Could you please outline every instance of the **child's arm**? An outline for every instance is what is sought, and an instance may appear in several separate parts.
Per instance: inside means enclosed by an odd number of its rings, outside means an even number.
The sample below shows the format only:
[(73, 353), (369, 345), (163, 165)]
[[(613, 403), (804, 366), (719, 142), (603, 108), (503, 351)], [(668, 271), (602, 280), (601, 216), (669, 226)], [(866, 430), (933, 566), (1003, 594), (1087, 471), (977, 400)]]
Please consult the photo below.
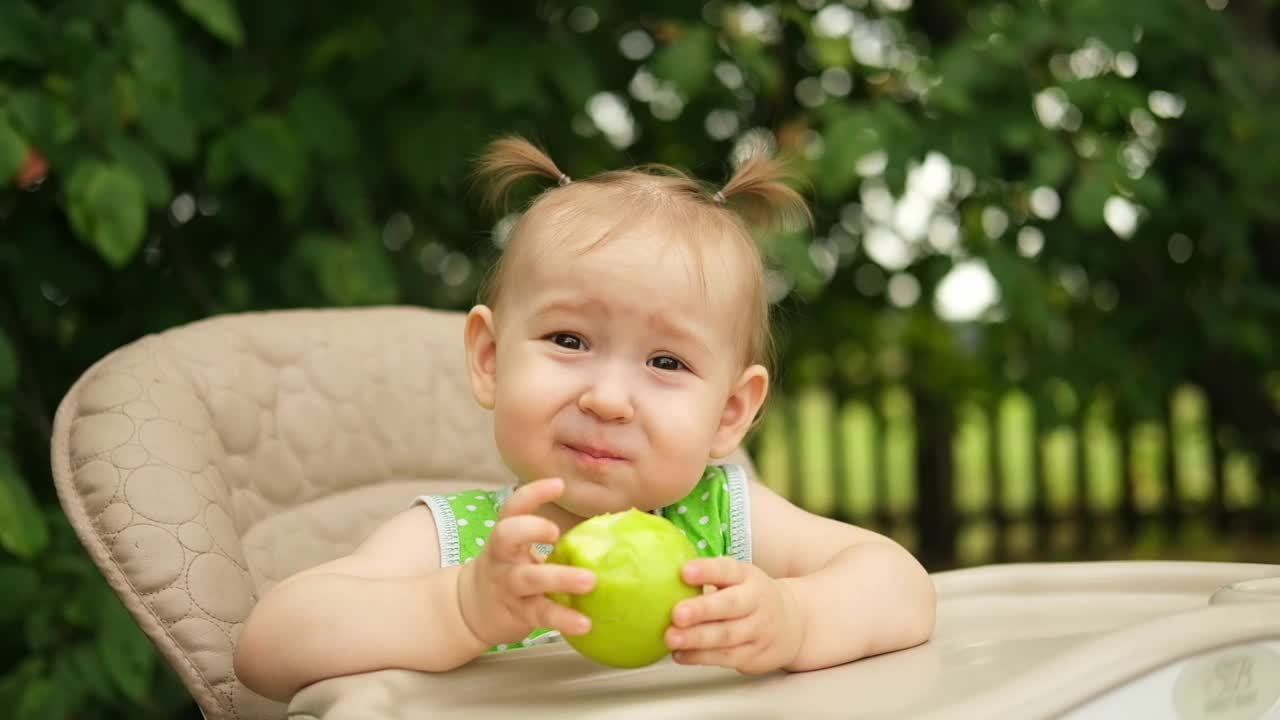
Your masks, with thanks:
[(532, 543), (554, 543), (560, 532), (554, 524), (531, 513), (560, 495), (564, 483), (551, 478), (522, 486), (507, 501), (482, 553), (470, 564), (440, 569), (436, 527), (429, 509), (417, 505), (384, 524), (352, 554), (292, 576), (268, 592), (254, 608), (238, 641), (234, 668), (242, 683), (264, 696), (285, 701), (303, 686), (325, 678), (388, 668), (443, 672), (464, 664), (498, 643), (518, 642), (537, 626), (572, 634), (589, 631), (590, 621), (581, 613), (551, 602), (545, 592), (584, 593), (595, 585), (590, 571), (542, 562), (530, 552)]
[(254, 607), (236, 645), (235, 672), (244, 684), (265, 697), (286, 701), (303, 686), (328, 677), (392, 667), (441, 671), (463, 664), (487, 648), (472, 635), (462, 619), (457, 590), (460, 567), (439, 569), (439, 550), (434, 521), (428, 508), (418, 505), (390, 519), (351, 554), (291, 576), (263, 596)]
[(884, 536), (803, 511), (756, 482), (751, 485), (751, 518), (753, 537), (753, 566), (727, 558), (691, 561), (685, 568), (685, 580), (719, 586), (722, 590), (683, 603), (675, 609), (675, 629), (669, 632), (668, 643), (678, 648), (678, 662), (721, 665), (753, 673), (782, 668), (794, 671), (818, 669), (922, 643), (932, 634), (936, 606), (934, 586), (926, 571), (908, 551)]
[(935, 620), (936, 600), (933, 582), (917, 559), (898, 543), (877, 533), (805, 512), (758, 483), (751, 492), (755, 562), (774, 578), (784, 578), (794, 591), (805, 620), (804, 641), (796, 658), (785, 667), (794, 671), (816, 669), (920, 644), (931, 636)]

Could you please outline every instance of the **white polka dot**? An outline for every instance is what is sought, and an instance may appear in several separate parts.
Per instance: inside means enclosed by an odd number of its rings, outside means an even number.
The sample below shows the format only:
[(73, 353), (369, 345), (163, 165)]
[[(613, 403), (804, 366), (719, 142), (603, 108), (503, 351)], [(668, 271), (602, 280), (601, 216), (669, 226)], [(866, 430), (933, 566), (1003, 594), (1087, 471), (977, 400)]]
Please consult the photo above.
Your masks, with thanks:
[(485, 545), (485, 541), (484, 538), (476, 538), (476, 541), (475, 541), (477, 545), (481, 546)]
[(452, 500), (456, 499), (456, 495), (449, 495), (447, 499)]
[(464, 562), (464, 564), (469, 564), (476, 558), (472, 557), (468, 557)]
[(701, 497), (701, 500), (705, 502), (709, 499), (710, 492), (704, 492)]
[(485, 527), (492, 527), (496, 524), (494, 520), (485, 520), (484, 523), (483, 523)]
[(477, 495), (476, 494), (475, 499), (479, 500), (483, 500), (485, 496), (481, 495)]
[(507, 644), (498, 644), (496, 647), (497, 650), (502, 651), (509, 649)]
[(683, 505), (678, 506), (678, 512), (682, 514), (687, 512), (687, 507)]
[(526, 647), (533, 645), (534, 639), (526, 638), (521, 641), (522, 645)]
[(477, 510), (477, 506), (473, 505), (470, 504), (465, 506), (468, 511), (472, 511), (473, 512)]
[(729, 491), (729, 486), (727, 482), (725, 484), (724, 482), (723, 489), (726, 493), (727, 492)]
[(465, 518), (460, 518), (456, 521), (459, 526), (464, 526), (468, 524), (468, 520)]
[(707, 516), (703, 516), (699, 518), (699, 523), (703, 525), (706, 525), (709, 521), (709, 517)]
[(707, 543), (705, 539), (703, 540), (699, 540), (696, 546), (700, 549), (705, 549), (707, 545)]

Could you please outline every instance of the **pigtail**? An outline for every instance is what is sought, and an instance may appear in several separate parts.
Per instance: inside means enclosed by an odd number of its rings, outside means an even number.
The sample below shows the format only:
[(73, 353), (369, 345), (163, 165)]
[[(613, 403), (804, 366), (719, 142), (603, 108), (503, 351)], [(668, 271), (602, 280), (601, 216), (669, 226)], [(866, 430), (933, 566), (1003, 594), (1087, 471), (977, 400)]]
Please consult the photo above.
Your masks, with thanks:
[(556, 181), (560, 185), (566, 185), (570, 180), (558, 167), (545, 152), (523, 138), (512, 135), (491, 142), (478, 160), (476, 169), (473, 176), (475, 180), (486, 185), (484, 200), (487, 207), (498, 207), (504, 204), (508, 193), (513, 185), (520, 180), (532, 176), (543, 176)]
[(797, 177), (782, 159), (760, 153), (745, 158), (736, 168), (731, 178), (713, 197), (714, 201), (735, 210), (754, 226), (792, 228), (802, 225), (812, 225), (813, 219), (807, 204), (802, 196), (791, 184), (797, 182)]

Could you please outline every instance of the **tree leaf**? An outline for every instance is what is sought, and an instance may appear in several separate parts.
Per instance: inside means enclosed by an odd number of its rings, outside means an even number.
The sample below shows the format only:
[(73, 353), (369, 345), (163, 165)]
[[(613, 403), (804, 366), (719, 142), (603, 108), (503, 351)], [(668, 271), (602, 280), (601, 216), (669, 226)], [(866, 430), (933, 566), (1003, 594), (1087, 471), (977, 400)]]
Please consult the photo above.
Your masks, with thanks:
[(1042, 138), (1031, 158), (1031, 180), (1035, 185), (1055, 187), (1069, 176), (1074, 164), (1074, 157), (1063, 144), (1055, 138)]
[(1103, 209), (1107, 199), (1112, 193), (1112, 183), (1109, 174), (1097, 168), (1092, 168), (1078, 176), (1071, 190), (1069, 204), (1072, 217), (1084, 230), (1095, 230), (1101, 228), (1103, 223)]
[(857, 183), (856, 165), (862, 157), (884, 148), (885, 143), (878, 133), (876, 121), (870, 113), (863, 110), (841, 110), (824, 130), (825, 151), (818, 161), (819, 171), (816, 178), (819, 190), (825, 197), (842, 197)]
[(5, 394), (15, 386), (18, 374), (18, 367), (17, 356), (4, 331), (0, 329), (0, 395)]
[(773, 96), (780, 92), (784, 78), (784, 69), (773, 53), (768, 52), (769, 48), (758, 43), (741, 43), (735, 49), (735, 55), (738, 61), (758, 85), (762, 96)]
[(846, 36), (828, 37), (810, 32), (808, 39), (808, 46), (822, 68), (831, 67), (847, 67), (853, 60), (850, 43)]
[(68, 212), (73, 230), (115, 268), (122, 267), (132, 259), (141, 244), (146, 224), (144, 191), (138, 178), (122, 166), (88, 162), (77, 167), (67, 185)]
[(174, 100), (163, 99), (151, 93), (144, 93), (139, 100), (138, 113), (138, 121), (145, 134), (162, 150), (172, 158), (182, 161), (189, 161), (195, 155), (197, 143), (197, 134), (194, 124), (181, 105)]
[(243, 27), (238, 11), (230, 0), (179, 0), (179, 6), (213, 35), (234, 47), (239, 47), (243, 42)]
[(26, 2), (11, 0), (0, 3), (0, 61), (9, 60), (19, 61), (31, 66), (40, 66), (44, 61), (44, 56), (47, 45), (47, 28), (41, 16)]
[(156, 660), (156, 653), (147, 637), (143, 634), (127, 611), (115, 597), (103, 603), (100, 621), (101, 632), (96, 636), (95, 643), (97, 653), (113, 683), (131, 700), (140, 703), (146, 701), (150, 688), (150, 681)]
[[(51, 583), (64, 579), (69, 582), (69, 590), (60, 598), (59, 619), (74, 627), (90, 630), (97, 629), (101, 606), (106, 602), (113, 601), (110, 588), (94, 577), (85, 577), (81, 572), (66, 572), (75, 568), (62, 568), (61, 578), (53, 579), (51, 569), (46, 566), (43, 571)], [(48, 565), (55, 564), (52, 557)]]
[(398, 290), (393, 270), (375, 233), (362, 232), (350, 240), (327, 234), (314, 233), (303, 237), (297, 248), (298, 256), (309, 269), (329, 301), (337, 305), (348, 306), (386, 304), (396, 302)]
[(0, 546), (20, 558), (30, 560), (42, 552), (49, 542), (48, 530), (38, 507), (16, 465), (5, 451), (0, 450)]
[(7, 627), (11, 624), (22, 619), (28, 611), (35, 599), (40, 585), (40, 577), (34, 568), (26, 565), (5, 564), (0, 566), (0, 587), (4, 587), (4, 592), (0, 593), (0, 627)]
[(350, 173), (326, 173), (322, 181), (323, 196), (333, 211), (346, 222), (354, 225), (371, 218), (370, 199), (368, 195), (368, 187), (363, 178)]
[(0, 707), (7, 708), (16, 708), (20, 698), (27, 684), (43, 674), (43, 659), (29, 655), (0, 676)]
[(16, 174), (25, 160), (28, 149), (26, 142), (18, 134), (8, 122), (4, 116), (0, 114), (0, 187), (6, 186), (14, 180)]
[(568, 107), (583, 107), (592, 95), (600, 89), (600, 84), (597, 67), (586, 53), (579, 48), (569, 44), (556, 43), (544, 45), (541, 49), (545, 56), (544, 64), (553, 82), (559, 89)]
[(500, 33), (481, 50), (485, 61), (481, 66), (488, 77), (487, 81), (482, 81), (495, 107), (503, 111), (511, 111), (524, 106), (537, 112), (546, 102), (545, 92), (540, 88), (538, 80), (539, 63), (528, 62), (530, 47), (522, 35), (513, 33)]
[(79, 644), (59, 656), (59, 660), (65, 660), (70, 675), (84, 688), (91, 698), (105, 702), (114, 700), (119, 697), (104, 663), (92, 645)]
[(975, 109), (974, 86), (979, 83), (983, 72), (983, 65), (971, 43), (957, 42), (948, 48), (939, 52), (936, 58), (939, 79), (937, 84), (930, 92), (930, 103), (942, 109), (961, 115), (967, 115)]
[(78, 117), (87, 134), (108, 135), (117, 131), (125, 120), (132, 122), (137, 112), (135, 101), (131, 98), (126, 102), (122, 92), (127, 84), (120, 81), (125, 72), (111, 55), (97, 53), (75, 74), (75, 82), (71, 89), (75, 98)]
[(46, 148), (67, 143), (74, 138), (78, 130), (78, 123), (68, 103), (63, 99), (41, 89), (27, 88), (13, 93), (8, 99), (7, 109), (16, 127), (26, 135), (38, 147)]
[(705, 89), (712, 74), (716, 51), (715, 38), (710, 29), (699, 25), (687, 25), (673, 42), (662, 49), (655, 58), (653, 66), (655, 74), (662, 79), (671, 81), (686, 100), (696, 97)]
[(14, 711), (14, 720), (33, 720), (47, 718), (66, 717), (68, 709), (65, 702), (66, 694), (61, 688), (57, 686), (52, 678), (42, 677), (32, 677), (25, 687)]
[(59, 702), (61, 706), (60, 711), (53, 715), (45, 715), (45, 717), (57, 717), (64, 718), (77, 716), (76, 711), (84, 706), (88, 690), (86, 686), (88, 679), (79, 677), (78, 672), (79, 668), (74, 665), (69, 652), (61, 647), (59, 652), (55, 654), (51, 662), (52, 668), (49, 676), (60, 695)]
[(204, 174), (208, 181), (216, 185), (225, 185), (235, 178), (241, 170), (237, 156), (235, 132), (229, 132), (216, 137), (207, 147), (204, 170)]
[(355, 127), (342, 107), (327, 90), (312, 86), (301, 90), (293, 99), (289, 114), (290, 123), (310, 151), (326, 159), (335, 161), (352, 158), (358, 151), (358, 135)]
[(150, 3), (134, 2), (125, 10), (124, 29), (129, 45), (130, 64), (144, 83), (169, 96), (176, 96), (180, 89), (181, 73), (183, 55), (174, 30), (169, 20)]
[[(436, 193), (441, 185), (451, 184), (458, 174), (465, 171), (467, 156), (466, 147), (477, 144), (478, 126), (468, 126), (466, 115), (457, 108), (442, 107), (431, 113), (412, 113), (397, 122), (394, 132), (395, 151), (394, 156), (399, 171), (418, 193)], [(433, 138), (452, 137), (457, 142), (442, 144)]]
[(253, 117), (236, 132), (236, 153), (242, 167), (252, 176), (259, 180), (283, 199), (291, 198), (301, 189), (307, 170), (306, 158), (298, 139), (284, 119), (277, 115), (261, 114)]
[(153, 208), (164, 208), (172, 199), (173, 194), (169, 174), (166, 167), (149, 148), (133, 139), (125, 136), (117, 136), (108, 143), (108, 149), (112, 156), (130, 170), (141, 182), (147, 202)]

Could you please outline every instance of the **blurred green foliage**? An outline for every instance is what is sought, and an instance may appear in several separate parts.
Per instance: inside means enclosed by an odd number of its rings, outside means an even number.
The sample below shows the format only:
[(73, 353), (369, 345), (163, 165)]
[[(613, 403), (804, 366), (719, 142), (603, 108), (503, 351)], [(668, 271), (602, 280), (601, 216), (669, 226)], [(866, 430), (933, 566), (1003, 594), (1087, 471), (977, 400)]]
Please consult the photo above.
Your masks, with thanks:
[[(783, 384), (853, 388), (893, 381), (945, 404), (1012, 385), (1071, 387), (1081, 398), (1102, 387), (1130, 417), (1159, 416), (1171, 388), (1185, 379), (1203, 386), (1226, 437), (1254, 456), (1274, 488), (1280, 453), (1275, 405), (1280, 313), (1280, 104), (1277, 92), (1278, 3), (1183, 0), (949, 0), (752, 3), (598, 0), (486, 4), (375, 0), (363, 3), (250, 3), (237, 0), (6, 0), (0, 4), (0, 592), (0, 704), (18, 717), (165, 717), (184, 703), (179, 690), (82, 555), (51, 494), (47, 456), (52, 409), (75, 378), (104, 353), (141, 335), (212, 314), (264, 308), (395, 303), (465, 308), (492, 253), (492, 218), (479, 211), (466, 182), (469, 158), (498, 133), (520, 132), (542, 142), (571, 177), (647, 160), (678, 164), (709, 180), (724, 179), (734, 146), (749, 140), (773, 142), (793, 157), (813, 190), (816, 229), (768, 238), (785, 330)], [(935, 302), (958, 267), (999, 290), (964, 321), (944, 321)], [(955, 284), (953, 300), (976, 302), (980, 284)]]

